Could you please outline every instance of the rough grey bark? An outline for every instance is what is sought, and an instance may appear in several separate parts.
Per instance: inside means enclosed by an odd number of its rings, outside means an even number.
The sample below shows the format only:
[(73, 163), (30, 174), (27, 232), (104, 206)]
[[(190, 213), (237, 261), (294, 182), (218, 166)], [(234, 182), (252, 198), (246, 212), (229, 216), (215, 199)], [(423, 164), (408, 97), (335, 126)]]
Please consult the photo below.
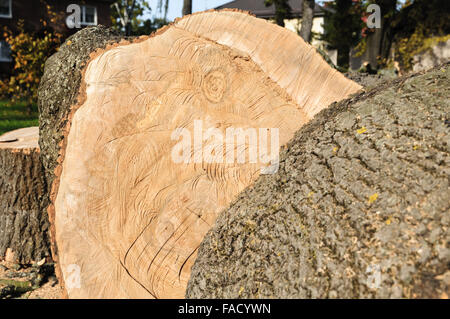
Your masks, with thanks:
[(39, 150), (0, 148), (0, 257), (4, 258), (8, 247), (14, 253), (15, 261), (22, 264), (28, 264), (50, 256), (50, 245), (48, 235), (49, 224), (47, 215), (44, 208), (47, 204), (46, 194), (47, 190), (43, 168), (39, 159)]
[(55, 177), (54, 169), (57, 165), (57, 161), (62, 141), (64, 137), (64, 128), (66, 127), (68, 116), (72, 106), (76, 105), (79, 98), (79, 94), (82, 76), (82, 70), (88, 60), (91, 53), (100, 48), (104, 48), (109, 44), (119, 42), (122, 37), (116, 32), (101, 25), (99, 26), (85, 28), (68, 38), (58, 51), (46, 61), (45, 67), (45, 71), (40, 83), (38, 95), (39, 117), (40, 128), (39, 129), (39, 144), (41, 151), (41, 160), (44, 166), (47, 183), (50, 191)]
[(300, 35), (308, 44), (311, 40), (311, 33), (313, 22), (314, 15), (315, 1), (313, 0), (303, 0), (302, 9), (302, 20), (300, 32)]
[(450, 79), (450, 63), (426, 73), (398, 79), (339, 103), (335, 103), (321, 112), (307, 125), (300, 130), (282, 153), (278, 174), (261, 176), (254, 185), (245, 190), (229, 208), (221, 214), (216, 223), (201, 244), (188, 286), (186, 296), (192, 298), (336, 298), (444, 297), (449, 295), (450, 273), (450, 213), (450, 128), (448, 122)]
[(100, 26), (83, 29), (67, 39), (65, 43), (61, 46), (60, 50), (47, 60), (45, 66), (45, 71), (40, 83), (38, 95), (39, 116), (40, 128), (39, 145), (41, 150), (42, 158), (49, 184), (53, 182), (54, 174), (54, 170), (56, 166), (61, 141), (63, 137), (62, 132), (67, 123), (67, 117), (71, 107), (77, 103), (78, 96), (81, 84), (82, 70), (88, 60), (90, 54), (99, 48), (105, 48), (107, 44), (120, 41), (120, 35), (113, 30)]
[(377, 86), (382, 84), (383, 82), (397, 78), (396, 74), (390, 75), (392, 74), (372, 74), (355, 71), (356, 72), (348, 72), (344, 73), (345, 76), (350, 79), (356, 82), (365, 88), (366, 90), (369, 89), (375, 88)]

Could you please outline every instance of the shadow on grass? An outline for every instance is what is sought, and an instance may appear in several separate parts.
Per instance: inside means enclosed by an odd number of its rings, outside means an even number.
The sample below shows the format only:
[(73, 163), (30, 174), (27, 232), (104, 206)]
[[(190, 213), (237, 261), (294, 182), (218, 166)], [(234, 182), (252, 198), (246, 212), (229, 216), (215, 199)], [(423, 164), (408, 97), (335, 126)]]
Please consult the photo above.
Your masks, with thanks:
[(26, 106), (25, 102), (18, 102), (14, 104), (9, 105), (8, 101), (0, 101), (0, 135), (13, 130), (20, 128), (34, 126), (38, 126), (38, 114), (37, 105), (33, 105), (31, 113), (29, 111)]

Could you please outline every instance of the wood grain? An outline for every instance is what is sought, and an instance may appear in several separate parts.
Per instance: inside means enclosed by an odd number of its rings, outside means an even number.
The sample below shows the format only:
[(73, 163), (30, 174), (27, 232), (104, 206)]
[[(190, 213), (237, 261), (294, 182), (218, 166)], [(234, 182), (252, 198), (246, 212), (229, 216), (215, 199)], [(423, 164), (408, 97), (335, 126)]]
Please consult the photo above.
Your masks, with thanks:
[[(84, 97), (72, 115), (54, 188), (55, 238), (58, 248), (59, 265), (65, 282), (68, 296), (72, 298), (183, 298), (199, 244), (219, 214), (246, 187), (258, 177), (261, 167), (260, 163), (211, 163), (205, 162), (175, 163), (171, 155), (178, 141), (172, 139), (173, 132), (180, 127), (194, 132), (194, 121), (202, 121), (204, 128), (215, 128), (224, 134), (227, 128), (278, 128), (280, 145), (287, 143), (298, 129), (330, 101), (340, 100), (360, 87), (334, 71), (298, 37), (286, 30), (257, 19), (244, 13), (226, 11), (197, 14), (185, 18), (149, 37), (130, 43), (126, 41), (98, 52), (86, 66), (80, 96)], [(71, 284), (73, 264), (80, 268), (80, 286)], [(207, 139), (202, 146), (216, 148), (216, 139)], [(235, 145), (235, 151), (248, 150), (251, 144)], [(265, 29), (252, 37), (252, 28)], [(285, 47), (276, 47), (283, 42)]]

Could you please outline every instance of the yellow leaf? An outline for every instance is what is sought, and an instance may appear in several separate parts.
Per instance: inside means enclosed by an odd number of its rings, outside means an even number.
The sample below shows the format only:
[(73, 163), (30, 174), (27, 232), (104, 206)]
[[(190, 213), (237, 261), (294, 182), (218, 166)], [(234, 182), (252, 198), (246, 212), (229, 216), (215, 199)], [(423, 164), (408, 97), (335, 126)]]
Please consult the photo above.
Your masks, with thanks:
[(368, 200), (369, 204), (371, 204), (376, 201), (378, 197), (378, 193), (374, 193), (374, 194), (370, 196)]
[(360, 134), (365, 133), (367, 130), (364, 126), (356, 131), (358, 132), (356, 133)]

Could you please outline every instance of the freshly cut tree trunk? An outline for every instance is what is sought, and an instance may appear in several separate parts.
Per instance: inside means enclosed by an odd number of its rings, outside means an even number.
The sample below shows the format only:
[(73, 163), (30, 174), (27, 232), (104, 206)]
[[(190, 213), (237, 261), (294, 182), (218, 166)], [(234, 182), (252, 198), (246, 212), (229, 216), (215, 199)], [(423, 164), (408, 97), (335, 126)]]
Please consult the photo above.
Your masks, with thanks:
[[(47, 63), (40, 91), (42, 157), (52, 184), (50, 214), (53, 230), (53, 250), (59, 265), (60, 277), (70, 298), (168, 298), (183, 297), (199, 244), (214, 222), (219, 212), (228, 206), (238, 193), (253, 182), (267, 165), (261, 160), (252, 161), (251, 149), (263, 153), (261, 144), (252, 138), (253, 129), (260, 139), (270, 138), (269, 148), (287, 143), (296, 130), (327, 105), (359, 90), (360, 86), (330, 68), (314, 50), (293, 33), (244, 13), (231, 11), (212, 11), (186, 17), (150, 36), (121, 42), (102, 27), (79, 31)], [(228, 128), (249, 130), (247, 138), (224, 142)], [(235, 154), (249, 154), (239, 163)], [(277, 128), (279, 141), (273, 140), (271, 134)], [(65, 80), (70, 77), (75, 79), (76, 86)], [(229, 154), (233, 161), (227, 162)]]
[(16, 263), (29, 264), (50, 256), (50, 244), (48, 236), (49, 225), (46, 210), (48, 203), (45, 196), (47, 191), (42, 164), (39, 159), (38, 135), (39, 131), (37, 127), (30, 127), (9, 132), (0, 136), (0, 257)]
[(273, 175), (261, 176), (251, 187), (247, 188), (231, 206), (220, 214), (213, 229), (207, 234), (200, 247), (187, 289), (187, 298), (449, 298), (450, 226), (450, 129), (448, 124), (450, 63), (425, 74), (420, 74), (383, 84), (369, 91), (330, 106), (299, 130), (281, 155), (279, 171)]

